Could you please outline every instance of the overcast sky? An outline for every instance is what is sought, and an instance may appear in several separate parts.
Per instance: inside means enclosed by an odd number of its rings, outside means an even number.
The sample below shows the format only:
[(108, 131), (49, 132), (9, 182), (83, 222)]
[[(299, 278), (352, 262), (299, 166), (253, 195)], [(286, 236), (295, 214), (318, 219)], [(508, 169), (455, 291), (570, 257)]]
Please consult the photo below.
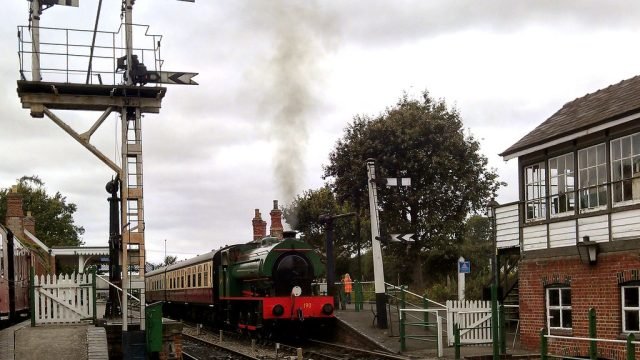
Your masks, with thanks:
[[(255, 207), (267, 218), (274, 199), (287, 204), (295, 194), (322, 186), (322, 166), (327, 164), (329, 152), (355, 114), (377, 115), (406, 92), (416, 95), (425, 90), (460, 110), (467, 131), (481, 141), (483, 153), (509, 186), (500, 191), (499, 203), (517, 200), (516, 159), (506, 163), (497, 155), (559, 109), (566, 102), (638, 74), (640, 54), (640, 3), (636, 1), (578, 1), (326, 0), (322, 1), (228, 0), (185, 2), (173, 0), (136, 0), (133, 12), (134, 23), (150, 25), (150, 33), (162, 35), (163, 70), (197, 72), (198, 86), (169, 86), (160, 115), (146, 114), (143, 123), (145, 215), (147, 258), (154, 263), (163, 260), (165, 238), (168, 253), (184, 258), (228, 244), (251, 240), (251, 221)], [(0, 150), (0, 187), (10, 187), (20, 176), (36, 174), (43, 179), (49, 192), (59, 191), (78, 206), (75, 222), (87, 229), (83, 239), (87, 245), (107, 245), (108, 233), (108, 205), (104, 188), (113, 172), (48, 119), (34, 119), (22, 108), (15, 90), (19, 72), (17, 25), (27, 25), (29, 1), (21, 0), (6, 1), (0, 35)], [(98, 0), (80, 0), (80, 8), (56, 6), (42, 13), (41, 27), (93, 29)], [(116, 115), (110, 116), (91, 141), (117, 162)], [(103, 0), (99, 30), (116, 32), (120, 24), (120, 0)], [(80, 132), (88, 130), (100, 113), (55, 112)], [(136, 34), (134, 46), (146, 41)]]

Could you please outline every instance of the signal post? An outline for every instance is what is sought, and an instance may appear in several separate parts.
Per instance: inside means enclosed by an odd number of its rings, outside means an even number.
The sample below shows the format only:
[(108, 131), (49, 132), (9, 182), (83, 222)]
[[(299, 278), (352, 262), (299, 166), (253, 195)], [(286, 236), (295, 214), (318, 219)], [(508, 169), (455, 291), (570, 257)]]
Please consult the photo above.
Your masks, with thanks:
[[(124, 341), (129, 321), (129, 289), (136, 289), (140, 295), (140, 329), (145, 330), (145, 296), (144, 292), (145, 238), (142, 136), (142, 116), (146, 113), (159, 113), (167, 88), (156, 85), (144, 86), (148, 83), (197, 84), (190, 79), (197, 73), (173, 72), (164, 72), (155, 67), (162, 63), (159, 57), (160, 36), (149, 35), (152, 47), (136, 46), (136, 52), (143, 52), (141, 58), (150, 53), (153, 63), (149, 71), (133, 51), (133, 28), (132, 16), (133, 0), (127, 0), (124, 9), (126, 45), (124, 49), (113, 46), (113, 52), (125, 50), (126, 56), (117, 59), (118, 68), (100, 72), (92, 66), (94, 43), (90, 44), (91, 54), (72, 54), (75, 58), (88, 59), (88, 70), (79, 77), (84, 79), (86, 74), (86, 82), (74, 81), (69, 77), (77, 71), (67, 64), (67, 68), (54, 69), (49, 73), (43, 74), (42, 69), (52, 70), (43, 64), (50, 58), (70, 56), (68, 52), (88, 44), (66, 44), (66, 51), (40, 53), (40, 18), (44, 10), (52, 6), (61, 5), (79, 7), (79, 0), (30, 0), (30, 26), (19, 27), (20, 78), (17, 82), (17, 91), (23, 108), (30, 110), (30, 115), (35, 118), (47, 117), (115, 172), (121, 182), (120, 213), (121, 225), (120, 253), (122, 280), (121, 284), (114, 284), (122, 287), (122, 328)], [(121, 130), (120, 139), (121, 157), (119, 165), (91, 143), (91, 138), (95, 132), (112, 113), (119, 114)], [(93, 111), (100, 114), (88, 131), (78, 132), (56, 114), (55, 110)], [(114, 79), (111, 84), (103, 84), (103, 77), (111, 71)], [(122, 70), (123, 82), (116, 81), (117, 70)], [(24, 59), (31, 58), (31, 67), (25, 66)], [(66, 74), (66, 79), (52, 78), (60, 74)], [(47, 31), (59, 30), (64, 31), (74, 31), (67, 29), (47, 29)], [(65, 47), (64, 39), (57, 45)], [(110, 33), (100, 32), (115, 37), (116, 33)], [(97, 77), (99, 84), (92, 83)]]

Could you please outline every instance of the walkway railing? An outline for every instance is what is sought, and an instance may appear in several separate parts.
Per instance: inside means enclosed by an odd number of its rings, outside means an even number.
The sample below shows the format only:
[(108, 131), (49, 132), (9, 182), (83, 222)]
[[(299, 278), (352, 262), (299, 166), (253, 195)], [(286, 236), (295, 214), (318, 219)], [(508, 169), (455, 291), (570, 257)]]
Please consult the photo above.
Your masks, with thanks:
[[(640, 342), (636, 341), (633, 333), (628, 334), (626, 340), (616, 339), (605, 339), (596, 337), (596, 316), (595, 309), (591, 308), (588, 314), (589, 324), (588, 329), (589, 333), (589, 337), (585, 337), (552, 335), (548, 329), (542, 329), (540, 333), (540, 342), (541, 360), (547, 360), (550, 358), (575, 359), (584, 359), (583, 355), (575, 352), (572, 357), (568, 354), (549, 354), (549, 339), (557, 339), (570, 340), (576, 342), (588, 342), (588, 358), (592, 360), (596, 360), (603, 357), (598, 355), (598, 343), (611, 343), (623, 345), (617, 349), (609, 349), (612, 351), (619, 351), (624, 349), (626, 360), (636, 360), (636, 347)], [(576, 346), (576, 352), (580, 347)]]

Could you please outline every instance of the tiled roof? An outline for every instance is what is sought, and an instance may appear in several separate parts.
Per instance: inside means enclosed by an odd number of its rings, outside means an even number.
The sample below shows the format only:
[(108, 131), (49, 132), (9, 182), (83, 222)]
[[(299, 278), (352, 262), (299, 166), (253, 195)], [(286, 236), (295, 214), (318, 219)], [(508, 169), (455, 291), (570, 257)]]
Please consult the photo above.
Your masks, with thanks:
[(505, 157), (534, 146), (542, 144), (586, 129), (637, 112), (640, 108), (640, 76), (636, 76), (579, 98), (567, 103), (553, 115), (499, 155)]

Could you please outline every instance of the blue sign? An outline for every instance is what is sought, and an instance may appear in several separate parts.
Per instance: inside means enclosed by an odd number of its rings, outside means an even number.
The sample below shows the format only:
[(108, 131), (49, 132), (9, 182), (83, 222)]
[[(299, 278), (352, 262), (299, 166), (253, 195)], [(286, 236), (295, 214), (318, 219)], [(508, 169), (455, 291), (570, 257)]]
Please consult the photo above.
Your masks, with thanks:
[(461, 273), (470, 273), (470, 261), (465, 261), (461, 262), (458, 262), (458, 272)]

